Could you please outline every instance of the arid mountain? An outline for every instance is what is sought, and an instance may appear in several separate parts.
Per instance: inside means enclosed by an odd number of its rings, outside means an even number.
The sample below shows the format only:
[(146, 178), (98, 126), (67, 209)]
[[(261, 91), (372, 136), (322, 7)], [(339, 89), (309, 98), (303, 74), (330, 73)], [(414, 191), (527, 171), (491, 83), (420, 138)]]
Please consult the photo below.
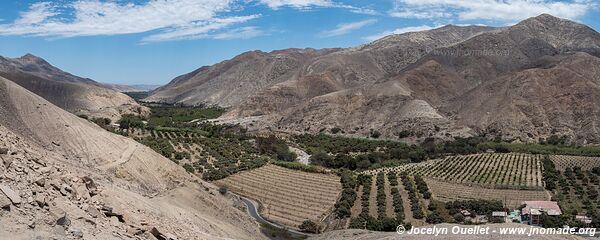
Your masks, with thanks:
[[(509, 139), (533, 142), (553, 134), (566, 135), (578, 143), (600, 143), (597, 132), (600, 119), (597, 115), (600, 107), (595, 103), (599, 101), (597, 60), (600, 55), (600, 34), (587, 26), (545, 14), (509, 27), (495, 28), (473, 26), (467, 27), (448, 26), (433, 30), (390, 36), (362, 46), (339, 50), (311, 58), (296, 70), (284, 81), (270, 85), (250, 95), (236, 105), (204, 98), (204, 91), (190, 91), (186, 97), (195, 99), (195, 103), (203, 102), (234, 106), (224, 117), (232, 119), (248, 117), (263, 120), (257, 126), (286, 131), (319, 131), (325, 128), (340, 127), (346, 134), (367, 135), (374, 129), (393, 139), (397, 133), (404, 130), (413, 133), (413, 138), (462, 136), (486, 134), (491, 137), (499, 136)], [(220, 88), (244, 88), (246, 81), (231, 81), (215, 85), (211, 92), (218, 92)], [(173, 89), (167, 85), (149, 98), (154, 100), (167, 99)], [(221, 74), (212, 72), (210, 77), (200, 73), (194, 75), (217, 80)], [(244, 71), (260, 72), (260, 66), (252, 65)], [(185, 100), (172, 98), (168, 100), (188, 104)]]
[(110, 89), (114, 90), (118, 92), (126, 93), (133, 92), (145, 92), (152, 91), (162, 86), (160, 85), (156, 85), (140, 84), (128, 85), (120, 84), (116, 84), (102, 83), (103, 86)]
[(35, 93), (56, 105), (70, 112), (77, 114), (83, 114), (96, 117), (105, 117), (115, 120), (119, 119), (122, 114), (132, 113), (136, 114), (148, 112), (146, 108), (141, 106), (132, 99), (126, 95), (107, 88), (101, 84), (89, 79), (78, 77), (63, 71), (53, 66), (44, 60), (31, 54), (28, 54), (22, 57), (13, 59), (0, 57), (0, 76), (4, 77)]
[(207, 104), (212, 105), (217, 105), (225, 107), (236, 106), (257, 93), (271, 86), (297, 77), (300, 72), (300, 67), (313, 58), (335, 51), (335, 49), (318, 50), (310, 49), (288, 49), (267, 53), (259, 51), (247, 52), (227, 61), (208, 67), (203, 67), (192, 72), (178, 77), (163, 87), (156, 89), (145, 101), (153, 102), (182, 103), (189, 105)]
[(234, 201), (219, 194), (216, 187), (189, 174), (174, 163), (135, 141), (106, 131), (89, 122), (63, 110), (11, 81), (0, 77), (0, 173), (0, 239), (7, 235), (12, 239), (70, 239), (74, 238), (99, 239), (173, 239), (262, 239), (258, 227), (246, 213), (234, 207)]

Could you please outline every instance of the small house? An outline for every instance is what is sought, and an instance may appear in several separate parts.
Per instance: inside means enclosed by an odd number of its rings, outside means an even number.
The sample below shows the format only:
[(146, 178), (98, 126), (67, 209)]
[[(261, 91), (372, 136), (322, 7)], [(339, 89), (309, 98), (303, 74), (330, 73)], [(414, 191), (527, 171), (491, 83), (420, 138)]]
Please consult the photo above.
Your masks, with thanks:
[(592, 223), (592, 218), (587, 216), (582, 215), (579, 215), (575, 216), (575, 219), (579, 221), (585, 225), (588, 226)]
[(492, 222), (496, 222), (501, 223), (506, 222), (507, 216), (508, 216), (507, 212), (501, 211), (496, 211), (492, 212)]
[(471, 216), (471, 213), (467, 210), (463, 210), (465, 209), (461, 210), (461, 214), (466, 217)]
[(560, 216), (562, 213), (560, 208), (557, 202), (553, 201), (526, 201), (522, 203), (526, 206), (521, 210), (521, 214), (523, 222), (531, 225), (540, 226), (543, 224), (542, 219), (542, 215), (547, 214), (545, 215), (552, 216)]

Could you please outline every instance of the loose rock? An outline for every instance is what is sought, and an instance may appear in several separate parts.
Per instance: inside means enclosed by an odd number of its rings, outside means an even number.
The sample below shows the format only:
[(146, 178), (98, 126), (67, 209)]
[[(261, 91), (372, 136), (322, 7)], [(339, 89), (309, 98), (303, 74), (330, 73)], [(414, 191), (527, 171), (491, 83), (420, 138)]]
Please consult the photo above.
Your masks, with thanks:
[(0, 191), (4, 193), (10, 200), (12, 203), (16, 205), (21, 203), (22, 201), (22, 200), (19, 195), (19, 194), (14, 191), (7, 186), (0, 184)]

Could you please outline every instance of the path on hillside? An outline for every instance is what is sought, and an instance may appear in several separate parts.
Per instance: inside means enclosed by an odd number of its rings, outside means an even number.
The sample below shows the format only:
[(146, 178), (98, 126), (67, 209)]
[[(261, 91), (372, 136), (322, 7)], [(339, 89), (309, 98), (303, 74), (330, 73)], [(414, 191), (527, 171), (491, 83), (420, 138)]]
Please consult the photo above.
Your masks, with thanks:
[(106, 170), (120, 165), (125, 163), (130, 160), (133, 155), (138, 148), (139, 147), (138, 143), (130, 143), (127, 147), (127, 149), (123, 152), (122, 153), (120, 157), (117, 161), (106, 164), (99, 167), (101, 169)]

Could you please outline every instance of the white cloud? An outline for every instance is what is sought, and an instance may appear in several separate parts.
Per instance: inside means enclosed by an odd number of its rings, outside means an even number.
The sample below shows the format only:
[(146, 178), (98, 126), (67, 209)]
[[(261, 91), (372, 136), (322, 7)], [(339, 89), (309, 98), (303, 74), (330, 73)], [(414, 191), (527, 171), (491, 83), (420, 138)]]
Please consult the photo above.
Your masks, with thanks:
[(368, 25), (374, 24), (374, 23), (378, 21), (374, 19), (370, 19), (361, 21), (356, 22), (344, 23), (338, 25), (335, 29), (324, 31), (319, 34), (322, 37), (330, 37), (344, 35), (350, 32), (364, 27)]
[(391, 16), (406, 18), (445, 18), (453, 16), (457, 17), (462, 20), (486, 20), (509, 21), (516, 21), (546, 13), (559, 17), (571, 19), (576, 19), (586, 14), (595, 4), (590, 0), (569, 0), (565, 1), (543, 0), (443, 0), (396, 0), (394, 9), (390, 13)]
[(265, 32), (264, 32), (257, 27), (255, 26), (247, 26), (249, 27), (244, 27), (216, 34), (215, 34), (210, 38), (217, 39), (222, 39), (226, 40), (237, 39), (246, 39), (255, 37), (265, 35)]
[(420, 26), (413, 26), (400, 28), (390, 31), (386, 31), (379, 34), (369, 36), (362, 38), (365, 40), (370, 41), (374, 41), (390, 35), (407, 33), (408, 32), (416, 32), (434, 29), (440, 27), (440, 26), (433, 27), (431, 26), (424, 25)]
[(239, 33), (246, 37), (259, 35), (263, 32), (256, 28), (250, 27), (226, 30), (237, 24), (244, 23), (259, 17), (259, 14), (236, 16), (247, 2), (257, 2), (276, 10), (282, 7), (290, 7), (300, 9), (315, 7), (343, 8), (353, 12), (365, 14), (375, 14), (373, 10), (360, 8), (342, 4), (328, 0), (148, 0), (143, 3), (132, 3), (132, 0), (125, 1), (105, 0), (74, 0), (68, 3), (53, 1), (38, 2), (30, 5), (28, 10), (20, 13), (19, 17), (11, 23), (0, 23), (0, 35), (21, 35), (64, 38), (82, 36), (114, 35), (140, 33), (151, 33), (142, 40), (143, 43), (162, 41), (205, 38), (226, 39), (234, 38), (227, 34)]
[[(149, 42), (156, 42), (176, 40), (183, 40), (200, 39), (213, 38), (218, 34), (211, 34), (210, 32), (228, 27), (232, 25), (245, 22), (253, 19), (258, 17), (258, 15), (253, 15), (249, 16), (232, 17), (219, 19), (213, 19), (209, 21), (196, 23), (190, 25), (179, 27), (156, 34), (151, 35), (143, 39), (142, 42), (148, 43)], [(224, 39), (222, 38), (215, 38), (218, 39)]]
[(289, 7), (299, 9), (309, 9), (317, 7), (332, 8), (339, 8), (346, 9), (353, 13), (371, 15), (376, 15), (378, 14), (375, 10), (367, 8), (362, 8), (340, 3), (335, 1), (329, 0), (257, 0), (262, 4), (266, 5), (272, 9), (276, 10), (285, 7)]
[(304, 8), (315, 7), (331, 7), (336, 5), (337, 4), (329, 0), (259, 0), (260, 3), (264, 4), (273, 9), (278, 9), (282, 7)]
[[(162, 31), (150, 38), (171, 34), (181, 38), (183, 33), (198, 34), (204, 31), (218, 30), (217, 26), (227, 26), (237, 22), (242, 22), (257, 16), (245, 16), (225, 18), (217, 18), (218, 14), (230, 11), (232, 1), (228, 0), (215, 1), (209, 0), (152, 0), (142, 5), (130, 4), (122, 4), (112, 1), (107, 2), (96, 0), (80, 0), (61, 6), (56, 5), (50, 2), (44, 2), (32, 4), (28, 11), (21, 13), (19, 18), (10, 24), (0, 24), (0, 35), (24, 35), (62, 37), (126, 34), (147, 32), (157, 30)], [(62, 14), (66, 12), (70, 13), (72, 19), (66, 19)]]

